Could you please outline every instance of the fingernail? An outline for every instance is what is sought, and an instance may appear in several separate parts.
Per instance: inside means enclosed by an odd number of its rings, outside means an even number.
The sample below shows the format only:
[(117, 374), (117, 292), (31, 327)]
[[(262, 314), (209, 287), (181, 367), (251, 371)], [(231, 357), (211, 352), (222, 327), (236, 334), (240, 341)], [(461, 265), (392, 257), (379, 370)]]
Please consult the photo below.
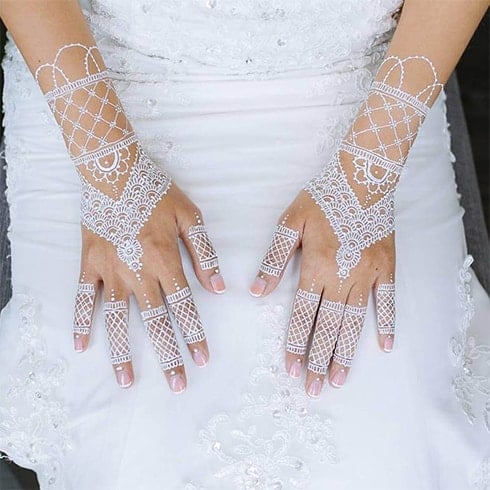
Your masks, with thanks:
[(266, 288), (267, 284), (267, 282), (263, 279), (259, 277), (256, 277), (249, 291), (252, 296), (256, 297), (260, 297), (264, 292)]
[(124, 369), (120, 371), (117, 371), (116, 374), (118, 383), (122, 388), (126, 388), (130, 386), (132, 383), (132, 381), (130, 377), (128, 372)]
[(387, 353), (392, 351), (393, 349), (394, 340), (393, 336), (389, 336), (385, 339), (384, 344), (384, 351), (387, 352)]
[(224, 293), (226, 290), (225, 284), (223, 278), (220, 273), (215, 273), (214, 275), (210, 277), (210, 281), (212, 288), (215, 293), (220, 294)]
[(81, 337), (77, 336), (74, 339), (74, 348), (76, 352), (83, 352), (83, 342)]
[(322, 382), (320, 378), (318, 377), (312, 382), (310, 384), (308, 388), (308, 393), (311, 397), (315, 397), (315, 398), (319, 396), (322, 388)]
[(178, 394), (184, 391), (186, 387), (185, 384), (184, 380), (182, 376), (177, 374), (170, 377), (170, 387), (173, 392), (177, 394)]
[(208, 361), (206, 354), (202, 351), (196, 348), (192, 351), (192, 356), (197, 366), (202, 367), (206, 366)]
[(297, 359), (296, 361), (291, 364), (289, 371), (289, 375), (293, 378), (299, 378), (301, 375), (302, 366), (301, 359)]
[(346, 373), (345, 369), (339, 369), (334, 375), (331, 379), (331, 383), (334, 387), (338, 388), (342, 387), (346, 379)]

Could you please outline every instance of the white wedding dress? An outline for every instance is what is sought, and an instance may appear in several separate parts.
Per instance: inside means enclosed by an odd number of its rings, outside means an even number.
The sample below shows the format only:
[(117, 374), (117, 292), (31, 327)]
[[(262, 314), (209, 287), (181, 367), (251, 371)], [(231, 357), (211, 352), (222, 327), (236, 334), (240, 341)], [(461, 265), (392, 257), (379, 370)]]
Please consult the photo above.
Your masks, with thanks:
[(397, 332), (394, 351), (388, 356), (377, 347), (374, 311), (371, 302), (353, 368), (344, 388), (337, 390), (326, 385), (318, 400), (308, 398), (301, 382), (288, 377), (283, 367), (284, 335), (300, 269), (297, 256), (277, 291), (265, 299), (253, 299), (247, 291), (272, 234), (277, 218), (305, 183), (329, 160), (366, 94), (395, 26), (399, 0), (95, 0), (83, 6), (132, 124), (152, 159), (163, 166), (202, 210), (219, 256), (228, 291), (222, 296), (211, 295), (200, 288), (184, 253), (185, 268), (206, 328), (211, 354), (209, 366), (201, 371), (184, 355), (189, 382), (186, 392), (176, 397), (168, 388), (134, 302), (131, 306), (130, 331), (136, 380), (131, 389), (120, 389), (114, 378), (100, 309), (88, 351), (80, 355), (73, 350), (72, 319), (80, 256), (79, 182), (49, 108), (15, 46), (9, 42), (5, 59), (5, 134), (11, 226), (13, 298), (2, 313), (0, 328), (0, 448), (20, 465), (36, 470), (42, 489), (110, 490), (203, 489), (463, 490), (489, 488), (490, 459), (490, 343), (488, 325), (490, 302), (470, 269), (471, 259), (466, 254), (461, 210), (455, 185), (443, 94), (433, 107), (410, 154), (396, 197), (397, 290)]

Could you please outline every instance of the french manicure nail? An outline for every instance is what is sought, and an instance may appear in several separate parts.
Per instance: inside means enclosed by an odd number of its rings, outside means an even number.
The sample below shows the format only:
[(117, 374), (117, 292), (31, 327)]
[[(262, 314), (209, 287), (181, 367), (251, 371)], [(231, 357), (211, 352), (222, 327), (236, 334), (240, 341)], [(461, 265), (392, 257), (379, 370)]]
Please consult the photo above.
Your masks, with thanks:
[(331, 379), (331, 383), (334, 387), (338, 388), (342, 387), (346, 379), (346, 373), (345, 369), (339, 369), (334, 375)]
[(267, 282), (263, 279), (259, 277), (256, 277), (250, 289), (250, 294), (255, 297), (260, 297), (264, 292), (266, 288), (267, 284)]
[(74, 338), (74, 348), (76, 352), (83, 352), (83, 342), (81, 337), (78, 336)]
[(120, 371), (117, 371), (116, 374), (118, 383), (122, 388), (126, 388), (130, 386), (132, 383), (132, 381), (130, 377), (128, 372), (124, 369)]
[(384, 344), (384, 351), (388, 353), (392, 351), (393, 349), (394, 340), (393, 336), (389, 336), (385, 339)]
[(197, 366), (202, 367), (206, 366), (208, 359), (205, 353), (199, 349), (195, 348), (192, 353), (192, 356)]
[(224, 293), (226, 290), (225, 284), (223, 278), (220, 273), (216, 273), (210, 277), (210, 281), (212, 288), (215, 293), (220, 294)]
[(302, 366), (301, 359), (298, 359), (290, 365), (289, 374), (292, 378), (298, 378), (301, 376), (301, 372)]
[(308, 393), (310, 396), (315, 398), (319, 396), (322, 388), (322, 382), (320, 378), (316, 378), (309, 386), (308, 389)]
[(184, 391), (186, 386), (184, 380), (181, 375), (176, 374), (171, 376), (170, 381), (170, 387), (173, 392), (177, 394), (178, 394)]

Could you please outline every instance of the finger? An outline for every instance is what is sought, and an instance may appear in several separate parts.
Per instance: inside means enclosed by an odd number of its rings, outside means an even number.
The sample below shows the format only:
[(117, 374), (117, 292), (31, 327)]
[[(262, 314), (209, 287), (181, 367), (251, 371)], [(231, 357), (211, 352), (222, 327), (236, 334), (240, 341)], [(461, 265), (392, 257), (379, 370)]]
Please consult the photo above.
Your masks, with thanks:
[(332, 301), (327, 299), (323, 299), (319, 309), (311, 348), (309, 355), (308, 369), (305, 388), (308, 394), (313, 397), (318, 397), (321, 391), (326, 373), (331, 360), (340, 327), (342, 322), (344, 307), (344, 301)]
[(376, 286), (376, 307), (378, 334), (378, 341), (381, 348), (386, 352), (391, 352), (393, 348), (395, 329), (395, 284), (394, 284), (391, 276), (387, 282), (378, 282)]
[(358, 299), (356, 306), (348, 303), (345, 307), (341, 325), (333, 356), (332, 364), (330, 369), (329, 378), (330, 384), (338, 389), (344, 384), (353, 361), (364, 322), (366, 311), (367, 293), (362, 293), (358, 295), (354, 290), (349, 295), (348, 301), (352, 301), (354, 298)]
[(186, 388), (187, 382), (182, 358), (175, 334), (166, 306), (163, 304), (151, 309), (142, 311), (142, 319), (145, 326), (146, 332), (151, 341), (170, 388), (176, 394), (183, 392)]
[[(190, 289), (181, 271), (180, 273), (181, 280), (174, 279), (174, 292), (166, 295), (166, 301), (172, 313), (176, 323), (180, 329), (193, 359), (198, 367), (205, 367), (209, 359), (209, 352), (202, 323)], [(168, 285), (162, 284), (162, 286), (166, 292), (172, 289)]]
[(76, 352), (83, 352), (87, 348), (89, 341), (91, 332), (98, 280), (94, 277), (90, 277), (83, 271), (79, 280), (75, 301), (73, 327), (74, 347)]
[(218, 259), (216, 251), (209, 237), (201, 216), (196, 212), (196, 224), (192, 225), (188, 228), (187, 234), (181, 237), (192, 258), (194, 269), (196, 276), (202, 285), (207, 289), (219, 294), (225, 293), (226, 288), (223, 278), (220, 273)]
[(299, 288), (296, 293), (289, 325), (286, 347), (286, 368), (289, 374), (294, 378), (300, 378), (308, 341), (314, 322), (320, 300), (320, 294), (315, 293), (311, 290), (309, 291)]
[(285, 219), (277, 226), (270, 245), (262, 261), (257, 275), (250, 289), (250, 294), (256, 297), (264, 296), (272, 291), (278, 283), (286, 267), (289, 260), (292, 256), (294, 251), (299, 245), (300, 232), (295, 229), (285, 226)]
[(117, 295), (115, 288), (111, 288), (109, 299), (106, 292), (106, 300), (104, 304), (105, 321), (105, 325), (110, 348), (110, 356), (113, 366), (118, 384), (125, 389), (133, 384), (134, 377), (131, 360), (131, 356), (128, 329), (128, 300), (126, 296), (121, 294)]

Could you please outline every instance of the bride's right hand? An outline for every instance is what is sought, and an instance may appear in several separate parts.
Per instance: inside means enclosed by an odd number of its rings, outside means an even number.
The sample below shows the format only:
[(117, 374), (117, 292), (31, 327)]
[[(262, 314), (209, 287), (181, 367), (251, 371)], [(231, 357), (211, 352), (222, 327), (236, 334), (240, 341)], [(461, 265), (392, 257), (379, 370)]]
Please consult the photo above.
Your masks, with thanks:
[[(224, 281), (219, 272), (216, 254), (204, 228), (201, 212), (176, 185), (172, 184), (165, 195), (159, 201), (138, 235), (137, 241), (128, 240), (126, 244), (117, 248), (105, 238), (82, 226), (82, 250), (80, 280), (75, 304), (74, 325), (74, 343), (76, 351), (82, 352), (88, 348), (96, 295), (103, 289), (105, 325), (110, 347), (110, 355), (117, 381), (121, 387), (128, 387), (133, 383), (134, 377), (128, 332), (128, 308), (130, 295), (134, 294), (139, 306), (146, 331), (152, 343), (171, 390), (177, 393), (184, 391), (187, 382), (185, 370), (167, 305), (171, 312), (176, 324), (180, 329), (194, 362), (200, 367), (206, 366), (209, 358), (209, 351), (200, 319), (184, 274), (177, 241), (181, 238), (192, 259), (195, 274), (202, 286), (209, 291), (220, 294), (225, 291)], [(82, 190), (82, 207), (93, 205), (93, 201)], [(121, 226), (122, 219), (114, 219), (114, 226)], [(139, 258), (140, 268), (130, 262)], [(100, 223), (101, 228), (107, 229), (107, 221)]]

